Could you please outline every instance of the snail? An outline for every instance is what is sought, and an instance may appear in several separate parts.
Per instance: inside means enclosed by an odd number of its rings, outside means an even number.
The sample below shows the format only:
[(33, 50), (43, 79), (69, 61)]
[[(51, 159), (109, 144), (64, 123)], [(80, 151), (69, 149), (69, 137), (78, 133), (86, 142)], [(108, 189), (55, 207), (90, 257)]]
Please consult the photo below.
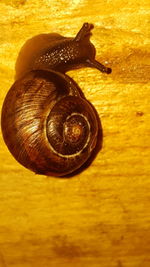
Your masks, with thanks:
[(17, 161), (27, 168), (38, 174), (42, 174), (50, 176), (64, 176), (69, 174), (80, 168), (89, 158), (97, 143), (98, 127), (98, 123), (95, 111), (92, 105), (86, 100), (81, 91), (73, 80), (69, 76), (65, 74), (68, 70), (84, 67), (94, 67), (107, 74), (111, 72), (111, 69), (104, 66), (95, 60), (96, 51), (94, 46), (90, 41), (91, 30), (95, 26), (85, 22), (75, 37), (75, 38), (64, 37), (58, 34), (42, 34), (34, 37), (27, 41), (21, 50), (16, 63), (16, 80), (8, 92), (3, 104), (1, 125), (4, 140), (9, 150)]

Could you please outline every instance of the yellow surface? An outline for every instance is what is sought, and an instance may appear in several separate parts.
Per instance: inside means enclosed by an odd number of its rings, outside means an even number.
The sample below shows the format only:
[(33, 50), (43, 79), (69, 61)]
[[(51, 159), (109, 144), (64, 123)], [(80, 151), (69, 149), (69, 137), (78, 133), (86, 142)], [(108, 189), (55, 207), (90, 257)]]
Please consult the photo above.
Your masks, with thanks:
[(112, 74), (108, 76), (100, 73), (93, 69), (85, 69), (73, 71), (69, 73), (81, 87), (87, 99), (91, 101), (97, 110), (100, 117), (103, 129), (103, 148), (89, 167), (71, 179), (60, 179), (36, 175), (23, 167), (16, 162), (7, 149), (2, 138), (0, 140), (0, 267), (55, 267), (59, 266), (70, 267), (150, 267), (150, 149), (150, 117), (149, 113), (150, 93), (150, 0), (136, 1), (109, 0), (111, 1), (71, 0), (66, 1), (60, 0), (0, 0), (0, 79), (1, 83), (0, 98), (1, 106), (8, 90), (13, 82), (15, 71), (15, 63), (19, 50), (27, 39), (37, 34), (45, 32), (56, 32), (66, 36), (74, 36), (85, 21), (95, 24), (92, 40), (97, 49), (97, 59), (102, 63), (109, 63), (113, 70)]

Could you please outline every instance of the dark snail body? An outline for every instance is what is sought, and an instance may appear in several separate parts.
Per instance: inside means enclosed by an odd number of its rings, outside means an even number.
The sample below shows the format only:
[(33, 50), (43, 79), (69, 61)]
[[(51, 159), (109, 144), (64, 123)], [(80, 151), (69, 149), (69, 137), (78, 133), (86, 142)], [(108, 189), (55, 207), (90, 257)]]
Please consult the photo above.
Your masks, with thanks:
[(93, 25), (91, 24), (85, 23), (78, 33), (75, 38), (67, 38), (62, 36), (58, 34), (42, 34), (34, 37), (27, 41), (21, 50), (18, 59), (16, 63), (16, 79), (20, 78), (26, 72), (31, 71), (29, 70), (46, 69), (55, 70), (64, 73), (69, 70), (78, 68), (83, 67), (94, 67), (98, 69), (103, 72), (110, 73), (111, 69), (104, 66), (100, 63), (95, 60), (95, 55), (96, 53), (95, 48), (89, 39)]
[[(10, 151), (17, 160), (24, 166), (36, 173), (57, 176), (63, 176), (76, 170), (87, 161), (96, 145), (98, 132), (98, 124), (94, 109), (88, 101), (84, 98), (79, 89), (71, 79), (64, 73), (68, 70), (84, 66), (90, 66), (98, 68), (103, 72), (110, 73), (110, 69), (95, 61), (95, 47), (90, 43), (89, 39), (93, 25), (85, 23), (75, 38), (66, 38), (56, 34), (42, 35), (29, 40), (21, 51), (16, 64), (16, 75), (17, 79), (9, 91), (4, 102), (2, 112), (2, 130), (4, 139)], [(35, 52), (31, 49), (35, 40), (38, 44), (35, 48)], [(26, 61), (22, 60), (26, 53), (28, 50)]]

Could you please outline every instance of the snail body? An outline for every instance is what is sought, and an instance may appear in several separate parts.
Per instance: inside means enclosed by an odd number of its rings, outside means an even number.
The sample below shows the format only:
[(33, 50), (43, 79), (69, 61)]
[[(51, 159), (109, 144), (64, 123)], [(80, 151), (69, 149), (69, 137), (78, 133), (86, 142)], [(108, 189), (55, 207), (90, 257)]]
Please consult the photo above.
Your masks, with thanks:
[[(83, 66), (88, 66), (95, 67), (103, 72), (110, 73), (110, 69), (95, 61), (95, 47), (90, 43), (89, 38), (93, 25), (85, 23), (75, 38), (66, 38), (56, 34), (51, 34), (34, 38), (27, 42), (21, 51), (16, 66), (16, 80), (8, 92), (3, 105), (2, 114), (2, 129), (3, 135), (6, 145), (17, 161), (27, 168), (39, 174), (58, 176), (63, 176), (71, 173), (81, 167), (87, 161), (96, 145), (98, 132), (98, 124), (96, 114), (92, 105), (86, 100), (78, 87), (65, 73), (66, 71)], [(39, 42), (35, 50), (29, 49), (38, 38)], [(26, 51), (29, 51), (25, 61), (20, 60), (24, 57)]]

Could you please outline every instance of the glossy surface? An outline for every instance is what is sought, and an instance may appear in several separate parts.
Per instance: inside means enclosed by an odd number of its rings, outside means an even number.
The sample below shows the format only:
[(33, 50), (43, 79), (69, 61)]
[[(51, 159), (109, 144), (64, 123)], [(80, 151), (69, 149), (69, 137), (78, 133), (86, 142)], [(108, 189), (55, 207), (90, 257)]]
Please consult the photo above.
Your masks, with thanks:
[[(68, 77), (68, 80), (65, 76), (53, 71), (44, 71), (38, 70), (29, 72), (22, 78), (16, 81), (9, 91), (4, 101), (2, 113), (2, 127), (4, 139), (10, 151), (15, 158), (19, 162), (24, 166), (39, 174), (59, 176), (63, 176), (72, 172), (80, 167), (89, 157), (96, 143), (98, 131), (98, 125), (94, 108), (76, 92), (77, 89)], [(78, 141), (78, 132), (71, 130), (66, 132), (66, 127), (65, 123), (69, 124), (70, 129), (80, 126), (82, 133)], [(73, 120), (75, 113), (76, 115), (76, 119), (72, 125)]]

